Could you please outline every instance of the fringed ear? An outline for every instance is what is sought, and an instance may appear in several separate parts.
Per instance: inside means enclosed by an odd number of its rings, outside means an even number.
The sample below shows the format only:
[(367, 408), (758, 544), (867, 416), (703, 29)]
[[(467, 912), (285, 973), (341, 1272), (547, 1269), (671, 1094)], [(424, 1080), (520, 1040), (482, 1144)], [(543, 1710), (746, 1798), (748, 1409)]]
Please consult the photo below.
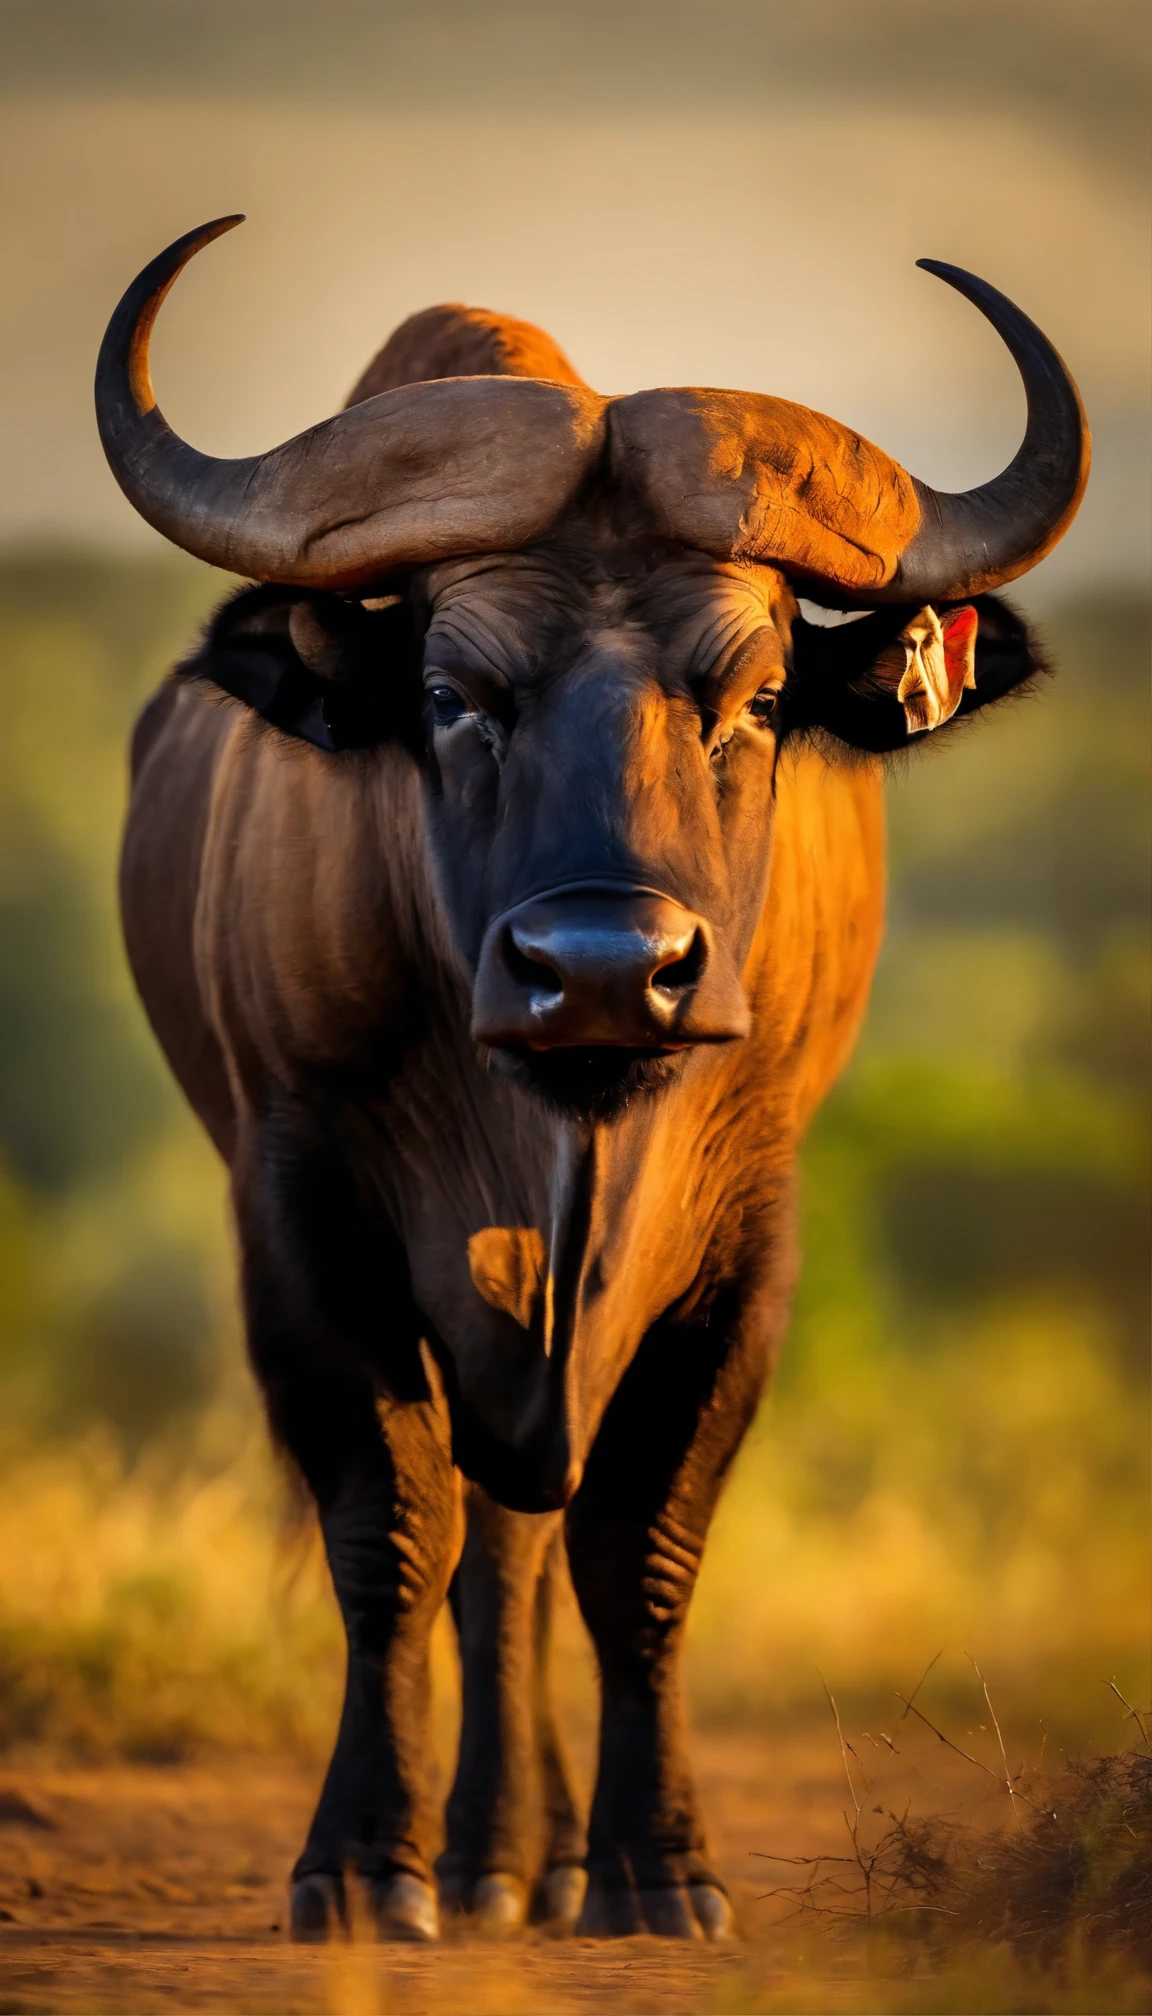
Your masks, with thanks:
[(407, 601), (397, 596), (370, 607), (332, 595), (265, 586), (240, 591), (216, 613), (199, 652), (180, 667), (185, 676), (211, 681), (282, 732), (331, 753), (410, 735), (415, 681), (407, 676), (419, 657)]
[(854, 747), (882, 753), (906, 746), (911, 738), (945, 726), (952, 719), (998, 699), (1047, 667), (1026, 622), (1001, 599), (987, 594), (959, 606), (882, 611), (852, 624), (831, 628), (800, 622), (793, 626), (792, 720), (800, 728), (822, 727)]

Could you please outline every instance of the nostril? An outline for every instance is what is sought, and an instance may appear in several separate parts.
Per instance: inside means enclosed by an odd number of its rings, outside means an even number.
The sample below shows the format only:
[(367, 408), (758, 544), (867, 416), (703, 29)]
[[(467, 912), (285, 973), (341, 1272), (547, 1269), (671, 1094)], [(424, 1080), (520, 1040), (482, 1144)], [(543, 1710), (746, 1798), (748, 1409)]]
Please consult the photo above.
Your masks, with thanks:
[(698, 984), (704, 967), (706, 951), (703, 933), (698, 928), (686, 953), (666, 964), (662, 965), (653, 973), (649, 984), (662, 992), (681, 993)]
[(535, 993), (556, 996), (563, 995), (563, 983), (559, 974), (534, 948), (525, 948), (518, 942), (514, 929), (509, 929), (504, 936), (504, 954), (505, 964), (512, 977)]

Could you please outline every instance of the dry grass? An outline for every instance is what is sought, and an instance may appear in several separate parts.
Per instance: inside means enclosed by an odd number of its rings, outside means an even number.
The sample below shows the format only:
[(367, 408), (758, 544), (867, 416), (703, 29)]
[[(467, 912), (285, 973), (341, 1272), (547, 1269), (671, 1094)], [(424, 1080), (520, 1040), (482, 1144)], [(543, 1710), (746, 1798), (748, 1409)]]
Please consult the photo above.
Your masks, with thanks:
[(829, 1318), (791, 1384), (768, 1407), (743, 1450), (706, 1553), (690, 1643), (692, 1688), (698, 1711), (717, 1721), (818, 1706), (817, 1670), (840, 1675), (841, 1701), (851, 1709), (903, 1687), (939, 1646), (970, 1649), (997, 1678), (998, 1696), (1014, 1713), (1040, 1701), (1071, 1738), (1111, 1742), (1096, 1711), (1081, 1719), (1102, 1675), (1115, 1674), (1134, 1699), (1147, 1695), (1148, 1447), (1146, 1399), (1126, 1381), (1090, 1316), (1072, 1306), (1007, 1303), (927, 1340), (919, 1356), (882, 1350), (861, 1367)]
[(213, 1479), (165, 1476), (160, 1461), (126, 1477), (113, 1450), (97, 1437), (80, 1446), (30, 1457), (10, 1471), (0, 1505), (0, 1742), (93, 1760), (111, 1756), (169, 1761), (211, 1749), (281, 1749), (313, 1755), (322, 1748), (335, 1715), (341, 1662), (339, 1630), (316, 1548), (288, 1547), (272, 1475), (256, 1449)]
[(936, 1815), (917, 1817), (877, 1805), (872, 1810), (883, 1823), (866, 1845), (860, 1830), (861, 1808), (850, 1823), (850, 1853), (801, 1859), (808, 1880), (773, 1892), (793, 1900), (797, 1910), (819, 1918), (871, 1923), (902, 1918), (915, 1936), (954, 1948), (968, 1939), (1007, 1945), (1016, 1955), (1051, 1967), (1076, 1949), (1086, 1955), (1109, 1954), (1152, 1972), (1152, 1756), (1143, 1751), (1072, 1761), (1059, 1774), (1034, 1775), (1015, 1795), (1027, 1801), (1028, 1818), (992, 1835)]
[[(870, 1367), (865, 1398), (849, 1378), (772, 1404), (743, 1455), (710, 1544), (690, 1635), (690, 1683), (695, 1715), (713, 1726), (745, 1725), (818, 1707), (817, 1668), (837, 1674), (849, 1710), (889, 1694), (940, 1645), (974, 1647), (1014, 1716), (1038, 1701), (1067, 1741), (1112, 1742), (1094, 1698), (1110, 1672), (1133, 1699), (1148, 1692), (1144, 1590), (1149, 1548), (1137, 1504), (1147, 1436), (1139, 1409), (1088, 1328), (1023, 1312), (920, 1364)], [(287, 1538), (283, 1493), (250, 1403), (233, 1398), (229, 1429), (156, 1448), (127, 1472), (112, 1442), (98, 1437), (10, 1457), (0, 1507), (0, 1748), (33, 1745), (65, 1756), (179, 1759), (218, 1750), (282, 1750), (314, 1759), (331, 1739), (342, 1672), (341, 1632), (317, 1546)], [(574, 1613), (565, 1618), (558, 1680), (568, 1711), (586, 1725), (592, 1711), (587, 1651)], [(450, 1721), (455, 1678), (446, 1625), (435, 1658), (444, 1729)]]
[[(1140, 1745), (1122, 1753), (1067, 1759), (1059, 1770), (1013, 1770), (988, 1687), (976, 1669), (997, 1745), (1000, 1769), (967, 1751), (917, 1705), (928, 1674), (907, 1698), (893, 1737), (884, 1736), (876, 1766), (864, 1763), (862, 1742), (847, 1738), (835, 1700), (828, 1695), (849, 1796), (843, 1853), (762, 1857), (768, 1864), (790, 1864), (788, 1879), (765, 1894), (783, 1907), (782, 1927), (798, 1924), (819, 1937), (825, 1964), (818, 1987), (813, 1981), (813, 1954), (793, 1954), (786, 2001), (762, 1971), (751, 1996), (730, 2006), (746, 2010), (975, 2011), (1133, 2011), (1147, 2009), (1152, 1988), (1152, 1754), (1146, 1721), (1113, 1686)], [(956, 1757), (997, 1784), (1009, 1808), (1008, 1824), (991, 1830), (937, 1813), (918, 1814), (885, 1800), (883, 1782), (900, 1752), (910, 1717)]]

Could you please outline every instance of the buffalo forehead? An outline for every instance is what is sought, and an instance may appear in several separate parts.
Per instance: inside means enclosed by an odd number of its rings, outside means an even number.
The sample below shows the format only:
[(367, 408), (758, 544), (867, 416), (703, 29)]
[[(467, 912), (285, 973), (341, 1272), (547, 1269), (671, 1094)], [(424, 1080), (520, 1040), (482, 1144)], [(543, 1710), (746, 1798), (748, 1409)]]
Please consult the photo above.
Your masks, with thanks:
[(920, 507), (912, 479), (880, 449), (828, 417), (786, 401), (760, 395), (689, 389), (648, 391), (614, 402), (608, 416), (610, 467), (617, 483), (636, 494), (657, 531), (710, 553), (777, 564), (861, 592), (887, 584), (920, 523)]
[(570, 520), (561, 535), (525, 553), (477, 556), (436, 566), (423, 577), (432, 612), (426, 649), (429, 661), (448, 663), (457, 650), (516, 686), (533, 686), (577, 665), (654, 678), (678, 691), (728, 656), (756, 629), (775, 630), (783, 584), (779, 572), (757, 563), (734, 563), (680, 548), (653, 553), (651, 540), (606, 540), (595, 513), (585, 526)]

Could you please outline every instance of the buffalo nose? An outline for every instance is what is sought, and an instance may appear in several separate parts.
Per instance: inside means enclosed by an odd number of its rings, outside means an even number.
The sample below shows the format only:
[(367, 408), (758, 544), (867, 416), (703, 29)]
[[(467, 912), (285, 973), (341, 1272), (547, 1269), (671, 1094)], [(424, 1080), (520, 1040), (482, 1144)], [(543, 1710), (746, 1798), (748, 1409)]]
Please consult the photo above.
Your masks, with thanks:
[(697, 920), (671, 903), (655, 897), (629, 906), (538, 906), (508, 924), (504, 954), (511, 973), (545, 1012), (561, 999), (599, 1001), (610, 995), (627, 1002), (646, 1001), (650, 990), (658, 989), (657, 1012), (662, 1012), (678, 992), (695, 983), (705, 960), (702, 936)]
[(568, 892), (518, 905), (490, 928), (481, 951), (474, 1000), (473, 1031), (480, 1040), (495, 1047), (608, 1046), (634, 1048), (664, 1048), (743, 1035), (748, 1027), (747, 1007), (733, 971), (726, 986), (707, 924), (674, 900), (646, 892)]

